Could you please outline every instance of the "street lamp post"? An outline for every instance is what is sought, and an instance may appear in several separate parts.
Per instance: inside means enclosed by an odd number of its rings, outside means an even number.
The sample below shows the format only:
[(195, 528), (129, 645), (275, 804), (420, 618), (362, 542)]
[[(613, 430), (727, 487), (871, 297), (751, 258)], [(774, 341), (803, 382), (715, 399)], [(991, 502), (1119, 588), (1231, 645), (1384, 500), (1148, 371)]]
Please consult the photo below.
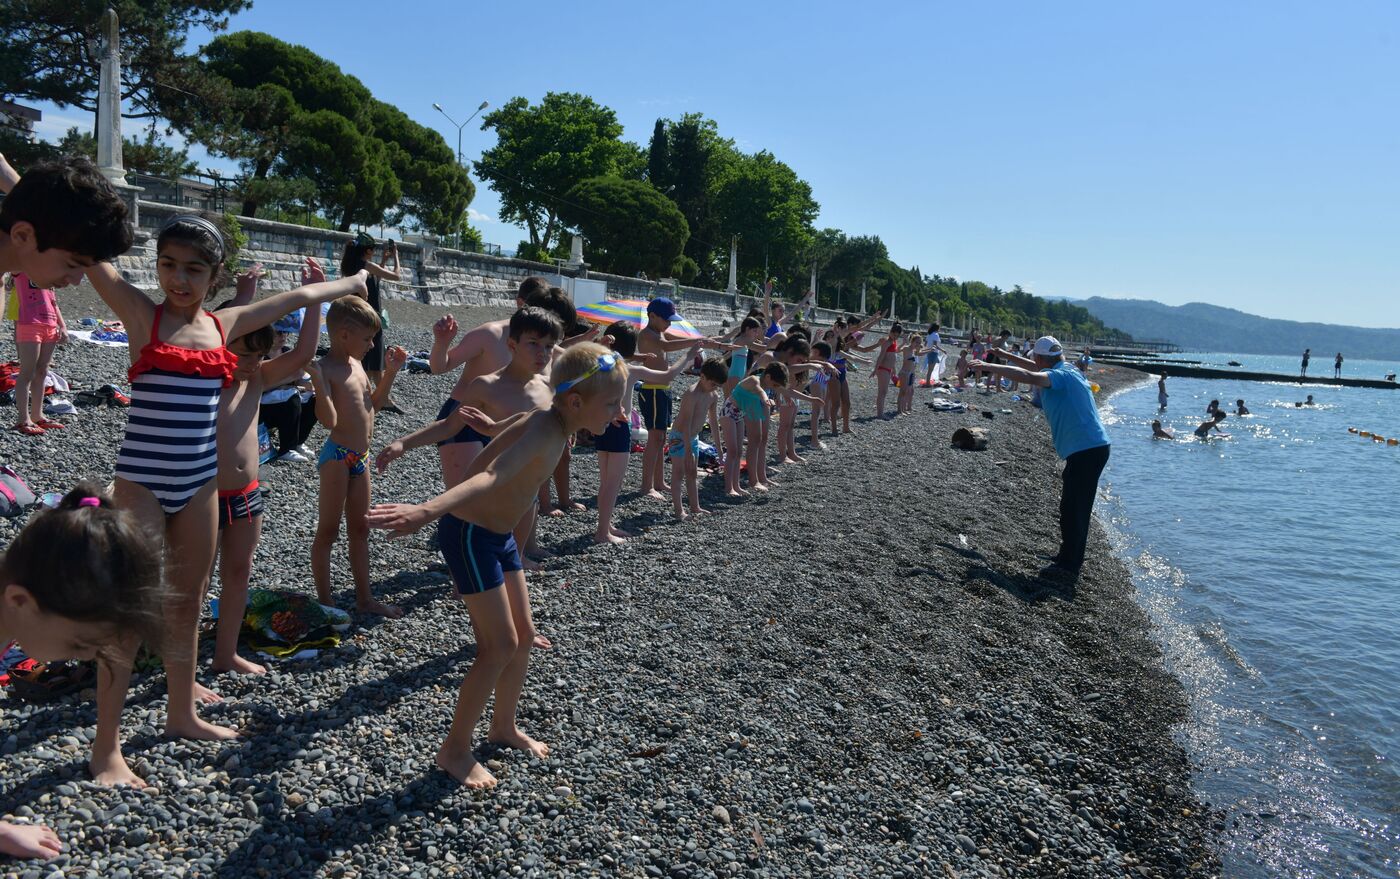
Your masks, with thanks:
[(454, 121), (438, 103), (433, 103), (433, 108), (444, 115), (457, 130), (457, 161), (461, 164), (462, 160), (461, 139), (462, 129), (474, 119), (482, 110), (486, 109), (489, 105), (489, 101), (482, 101), (478, 107), (463, 123), (459, 124)]

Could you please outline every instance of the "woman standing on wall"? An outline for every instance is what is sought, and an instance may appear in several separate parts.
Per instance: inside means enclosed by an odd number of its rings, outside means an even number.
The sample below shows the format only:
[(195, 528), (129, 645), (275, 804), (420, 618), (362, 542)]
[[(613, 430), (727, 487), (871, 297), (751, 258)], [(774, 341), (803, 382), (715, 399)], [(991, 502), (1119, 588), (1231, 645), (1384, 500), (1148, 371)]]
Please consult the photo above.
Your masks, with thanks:
[[(382, 378), (384, 354), (383, 327), (388, 322), (384, 320), (385, 313), (381, 303), (380, 281), (400, 282), (402, 276), (397, 247), (394, 241), (387, 241), (383, 248), (383, 262), (391, 268), (370, 261), (375, 245), (374, 238), (361, 230), (353, 241), (347, 243), (341, 261), (341, 278), (350, 277), (362, 269), (367, 270), (369, 277), (367, 283), (369, 305), (381, 316), (381, 328), (374, 338), (374, 346), (361, 361), (367, 374), (376, 387)], [(382, 409), (401, 414), (402, 410), (391, 399)]]

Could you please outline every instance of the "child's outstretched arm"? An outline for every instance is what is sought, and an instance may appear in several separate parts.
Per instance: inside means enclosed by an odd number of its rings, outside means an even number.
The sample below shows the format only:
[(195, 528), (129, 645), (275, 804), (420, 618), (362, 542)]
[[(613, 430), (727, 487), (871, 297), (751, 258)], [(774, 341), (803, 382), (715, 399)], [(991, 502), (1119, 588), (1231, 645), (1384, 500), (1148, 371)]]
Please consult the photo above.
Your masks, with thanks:
[(387, 471), (390, 464), (412, 449), (448, 440), (463, 428), (466, 422), (461, 413), (467, 407), (461, 407), (448, 414), (446, 418), (431, 423), (402, 437), (393, 440), (382, 449), (375, 461), (376, 468), (381, 474)]
[(155, 303), (140, 289), (126, 281), (111, 263), (100, 262), (86, 269), (86, 276), (105, 303), (125, 326), (131, 339), (149, 338), (155, 311)]
[(694, 352), (702, 346), (697, 341), (686, 353), (673, 364), (669, 364), (669, 369), (661, 370), (632, 363), (627, 364), (629, 379), (648, 384), (670, 384), (687, 366)]
[(261, 376), (265, 387), (275, 387), (284, 383), (293, 376), (301, 373), (314, 358), (319, 341), (319, 331), (321, 316), (319, 307), (313, 307), (306, 310), (297, 343), (292, 349), (264, 362), (261, 367)]
[(548, 472), (540, 459), (544, 450), (542, 441), (522, 436), (482, 470), (470, 476), (461, 483), (423, 504), (380, 504), (372, 507), (366, 517), (367, 524), (372, 528), (394, 532), (394, 537), (412, 533), (452, 511), (465, 508), (469, 518), (479, 510), (484, 510), (503, 501), (501, 489), (510, 485), (529, 468), (538, 469), (542, 474)]
[(451, 344), (456, 335), (457, 323), (449, 314), (438, 321), (434, 327), (434, 341), (430, 354), (430, 369), (432, 374), (440, 374), (456, 368), (481, 355), (496, 339), (494, 334), (485, 324), (469, 330), (455, 346)]
[(367, 273), (363, 270), (349, 277), (327, 282), (319, 264), (314, 258), (306, 257), (307, 265), (302, 272), (303, 286), (295, 289), (274, 295), (248, 305), (224, 310), (227, 338), (235, 338), (265, 326), (297, 309), (309, 306), (318, 307), (323, 302), (331, 301), (345, 295), (367, 296)]
[(256, 295), (259, 281), (264, 273), (263, 266), (260, 264), (256, 264), (249, 269), (238, 274), (235, 279), (235, 295), (229, 302), (229, 307), (241, 306), (246, 305), (253, 301)]
[(384, 375), (376, 386), (372, 395), (373, 409), (377, 412), (388, 404), (394, 379), (407, 361), (407, 351), (400, 346), (390, 346), (386, 351)]
[(591, 326), (583, 332), (564, 339), (559, 343), (559, 347), (566, 349), (583, 342), (594, 341), (605, 328), (597, 324)]
[(20, 178), (18, 172), (9, 164), (4, 155), (0, 152), (0, 192), (8, 194)]

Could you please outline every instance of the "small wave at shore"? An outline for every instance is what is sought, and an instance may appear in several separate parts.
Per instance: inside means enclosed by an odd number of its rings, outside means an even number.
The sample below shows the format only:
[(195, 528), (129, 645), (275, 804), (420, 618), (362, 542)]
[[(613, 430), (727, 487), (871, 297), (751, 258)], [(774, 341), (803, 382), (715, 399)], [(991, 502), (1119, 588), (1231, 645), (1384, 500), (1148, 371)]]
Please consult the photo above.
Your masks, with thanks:
[[(1357, 495), (1356, 487), (1383, 485), (1400, 455), (1348, 439), (1348, 424), (1400, 435), (1400, 393), (1314, 388), (1319, 405), (1300, 409), (1282, 385), (1169, 380), (1170, 406), (1164, 421), (1179, 432), (1176, 443), (1152, 442), (1148, 426), (1157, 413), (1155, 381), (1150, 380), (1109, 397), (1102, 410), (1115, 445), (1099, 514), (1116, 553), (1129, 566), (1168, 662), (1191, 698), (1191, 719), (1178, 732), (1199, 766), (1197, 789), (1225, 818), (1223, 861), (1226, 875), (1250, 877), (1396, 876), (1400, 863), (1400, 778), (1391, 762), (1400, 733), (1393, 691), (1400, 682), (1400, 652), (1391, 636), (1397, 590), (1390, 578), (1400, 565), (1394, 541), (1384, 540), (1386, 514)], [(1201, 442), (1190, 435), (1210, 398), (1232, 401), (1243, 395), (1254, 415), (1227, 418), (1228, 441)]]

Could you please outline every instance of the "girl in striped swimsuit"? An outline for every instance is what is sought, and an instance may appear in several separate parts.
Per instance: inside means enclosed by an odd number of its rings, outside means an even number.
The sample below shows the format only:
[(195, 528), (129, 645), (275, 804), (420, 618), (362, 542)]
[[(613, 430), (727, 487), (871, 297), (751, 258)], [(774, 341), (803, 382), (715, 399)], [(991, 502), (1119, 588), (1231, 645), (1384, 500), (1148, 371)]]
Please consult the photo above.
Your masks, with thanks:
[[(189, 215), (172, 218), (157, 236), (157, 273), (164, 299), (158, 306), (104, 261), (87, 270), (87, 276), (105, 302), (125, 325), (132, 340), (148, 340), (140, 349), (132, 346), (132, 399), (125, 436), (117, 459), (114, 502), (135, 515), (145, 533), (164, 538), (166, 581), (172, 595), (166, 609), (166, 640), (163, 648), (168, 690), (167, 736), (213, 740), (234, 738), (238, 731), (212, 725), (197, 716), (196, 702), (218, 702), (219, 696), (196, 682), (197, 627), (217, 538), (216, 423), (221, 390), (230, 383), (238, 359), (225, 348), (225, 339), (241, 337), (295, 310), (350, 294), (366, 296), (365, 273), (329, 283), (313, 259), (302, 277), (311, 285), (223, 311), (218, 319), (204, 309), (206, 297), (222, 285), (229, 249), (221, 229), (204, 217)], [(89, 765), (98, 783), (142, 785), (122, 757), (119, 724), (137, 644), (127, 644), (120, 661), (103, 665), (98, 677), (98, 723)], [(251, 272), (239, 276), (240, 285), (256, 281)]]

